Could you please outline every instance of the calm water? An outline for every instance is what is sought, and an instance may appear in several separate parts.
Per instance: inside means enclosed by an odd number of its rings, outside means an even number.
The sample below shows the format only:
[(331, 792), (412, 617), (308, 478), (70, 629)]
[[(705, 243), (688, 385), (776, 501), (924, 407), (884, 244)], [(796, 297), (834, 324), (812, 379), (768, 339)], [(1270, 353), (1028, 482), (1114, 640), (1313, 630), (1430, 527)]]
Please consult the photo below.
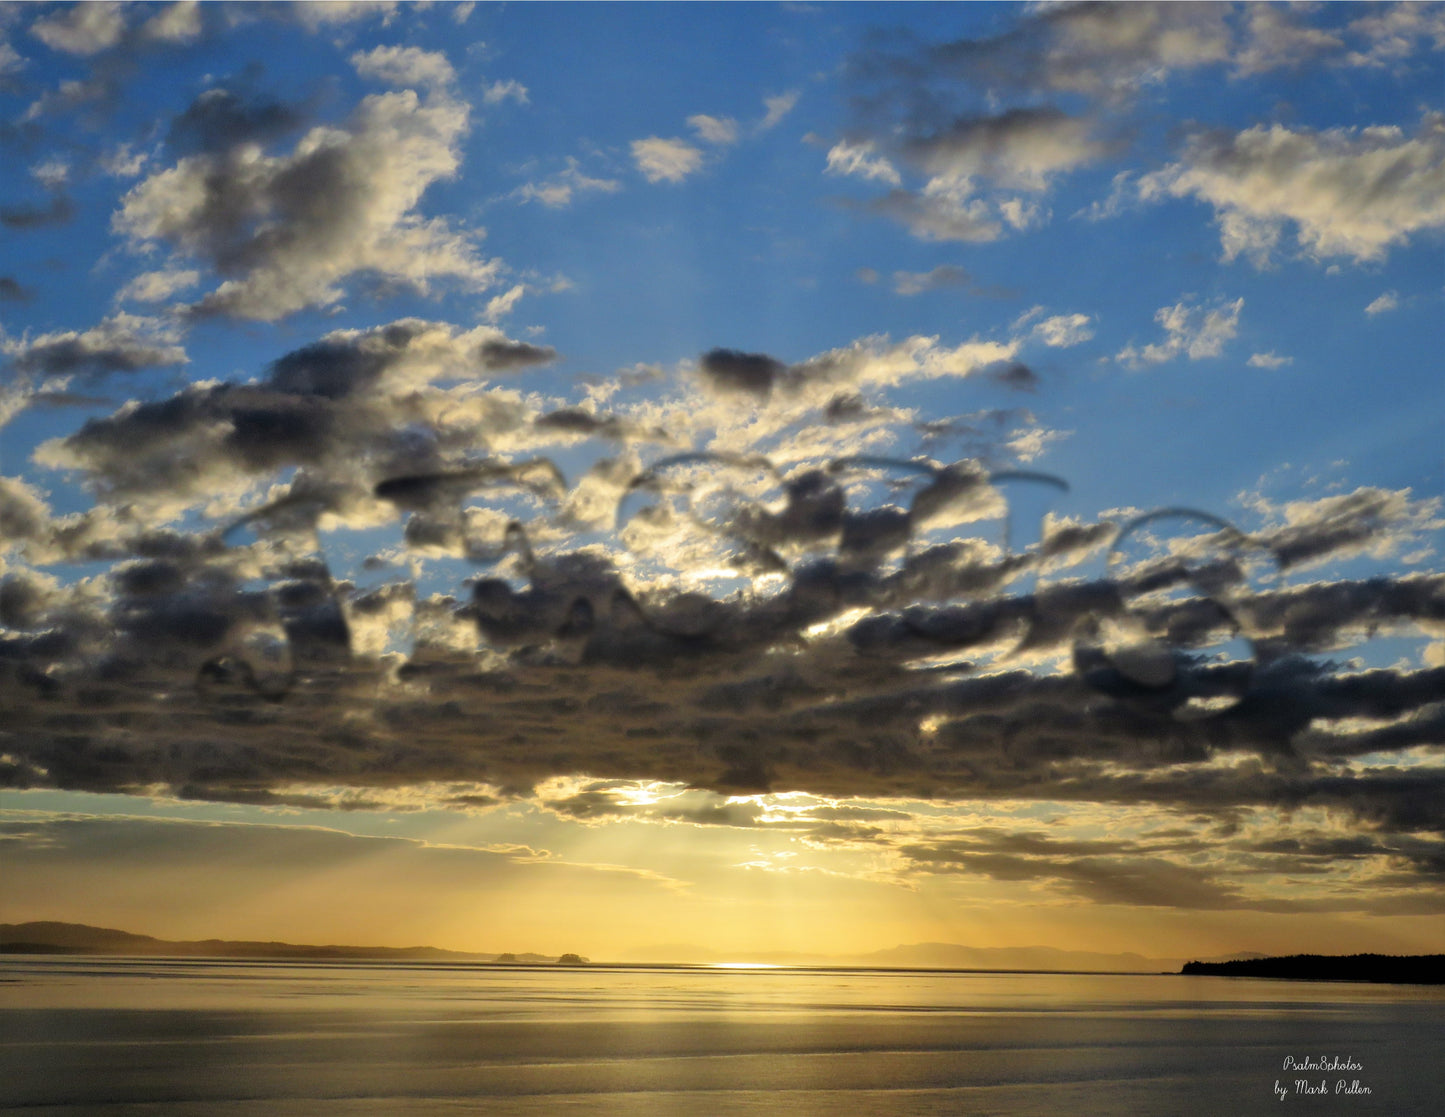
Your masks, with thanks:
[[(418, 964), (334, 964), (92, 959), (0, 959), (0, 1112), (49, 1114), (245, 1115), (650, 1115), (1059, 1114), (1445, 1114), (1445, 990), (1176, 976), (955, 974), (804, 970), (495, 968)], [(1357, 1063), (1358, 1070), (1285, 1070), (1283, 1061), (1324, 1057)], [(1331, 1091), (1323, 1096), (1295, 1093), (1297, 1078)], [(1334, 1094), (1336, 1081), (1371, 1092)]]

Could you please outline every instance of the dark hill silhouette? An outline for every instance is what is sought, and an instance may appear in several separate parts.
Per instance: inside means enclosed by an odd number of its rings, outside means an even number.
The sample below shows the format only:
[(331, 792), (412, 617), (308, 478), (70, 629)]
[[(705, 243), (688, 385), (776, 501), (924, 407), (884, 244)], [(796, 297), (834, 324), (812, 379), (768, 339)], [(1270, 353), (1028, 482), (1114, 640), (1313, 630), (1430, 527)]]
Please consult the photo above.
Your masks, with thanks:
[(1377, 983), (1445, 984), (1445, 955), (1400, 956), (1372, 954), (1359, 954), (1344, 956), (1300, 955), (1254, 958), (1222, 962), (1187, 962), (1180, 973), (1192, 975), (1263, 977), (1308, 980), (1355, 981)]

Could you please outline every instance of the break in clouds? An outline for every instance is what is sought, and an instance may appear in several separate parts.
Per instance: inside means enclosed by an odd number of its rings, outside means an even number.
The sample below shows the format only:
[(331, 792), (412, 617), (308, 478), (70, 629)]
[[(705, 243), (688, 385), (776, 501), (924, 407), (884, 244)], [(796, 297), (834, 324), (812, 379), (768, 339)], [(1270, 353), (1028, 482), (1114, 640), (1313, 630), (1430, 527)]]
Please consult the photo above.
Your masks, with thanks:
[[(457, 176), (474, 115), (450, 61), (436, 52), (384, 46), (349, 56), (357, 78), (385, 85), (330, 122), (241, 81), (205, 90), (163, 124), (157, 146), (133, 160), (108, 222), (115, 250), (133, 261), (110, 313), (90, 328), (5, 334), (0, 420), (78, 406), (89, 416), (38, 444), (23, 475), (0, 477), (0, 778), (4, 784), (267, 804), (388, 806), (421, 789), (424, 803), (472, 810), (523, 799), (568, 818), (785, 829), (816, 845), (878, 856), (891, 872), (1029, 880), (1095, 902), (1207, 909), (1437, 911), (1445, 816), (1445, 577), (1422, 568), (1442, 508), (1409, 490), (1367, 486), (1283, 505), (1255, 496), (1235, 510), (1126, 508), (1022, 523), (1017, 495), (1062, 493), (1046, 452), (1061, 437), (1024, 407), (1048, 387), (1037, 371), (1094, 337), (1094, 320), (1073, 308), (1038, 308), (982, 336), (843, 337), (814, 355), (760, 353), (739, 337), (671, 366), (642, 366), (557, 388), (555, 348), (499, 323), (536, 281), (481, 250), (482, 231), (424, 207), (428, 190)], [(1333, 35), (1303, 35), (1292, 9), (1138, 5), (1045, 7), (1000, 38), (870, 49), (852, 61), (855, 121), (818, 170), (880, 191), (852, 210), (892, 218), (921, 240), (986, 242), (1039, 227), (1060, 179), (1126, 156), (1132, 137), (1116, 125), (1149, 81), (1207, 66), (1241, 77), (1318, 58), (1364, 68), (1441, 32), (1364, 12)], [(1440, 119), (1425, 111), (1416, 129), (1284, 127), (1184, 134), (1175, 161), (1123, 177), (1093, 218), (1170, 199), (1203, 202), (1225, 258), (1267, 264), (1291, 244), (1307, 258), (1368, 262), (1444, 223)], [(193, 372), (192, 331), (238, 321), (270, 323), (361, 296), (445, 289), (481, 298), (473, 325), (415, 316), (317, 333), (234, 375), (196, 375), (126, 399), (138, 374)], [(30, 22), (33, 39), (94, 63), (94, 97), (124, 78), (115, 53), (138, 55), (216, 32), (204, 11), (180, 5), (151, 15), (88, 4)], [(1219, 356), (1238, 333), (1246, 300), (1171, 292), (1114, 364), (1133, 371)], [(625, 150), (645, 188), (675, 189), (744, 139), (736, 119), (696, 113), (691, 138), (637, 137)], [(14, 230), (68, 220), (68, 173), (53, 169), (0, 217)], [(570, 162), (560, 175), (511, 195), (552, 208), (625, 189)], [(960, 266), (892, 275), (901, 297), (975, 284)], [(948, 416), (921, 409), (921, 387), (977, 388), (978, 407)], [(1069, 834), (1022, 827), (1009, 810), (1047, 801), (1073, 819)], [(528, 102), (524, 87), (498, 79), (480, 99), (489, 112)], [(778, 95), (752, 133), (776, 127), (798, 98)], [(0, 298), (25, 304), (35, 277), (5, 276)], [(32, 121), (92, 87), (39, 94)], [(1289, 876), (1315, 882), (1282, 898), (1267, 885)], [(295, 9), (303, 27), (332, 21), (325, 9)], [(981, 86), (1015, 104), (973, 105)]]

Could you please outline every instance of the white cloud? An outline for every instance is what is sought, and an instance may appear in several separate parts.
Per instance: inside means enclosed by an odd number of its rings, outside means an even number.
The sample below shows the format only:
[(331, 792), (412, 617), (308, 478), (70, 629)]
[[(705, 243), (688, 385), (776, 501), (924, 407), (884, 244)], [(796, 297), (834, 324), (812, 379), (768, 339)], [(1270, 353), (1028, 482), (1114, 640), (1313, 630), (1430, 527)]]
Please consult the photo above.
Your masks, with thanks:
[(48, 189), (55, 190), (65, 185), (69, 178), (70, 166), (63, 159), (56, 157), (47, 160), (30, 168), (30, 176)]
[(764, 105), (767, 112), (758, 126), (758, 131), (767, 131), (774, 127), (793, 110), (800, 96), (797, 91), (790, 91), (779, 95), (764, 98)]
[(123, 143), (104, 156), (101, 161), (102, 167), (106, 173), (119, 178), (134, 178), (141, 173), (148, 159), (148, 153), (141, 151), (135, 151), (129, 143)]
[(1397, 309), (1400, 304), (1398, 294), (1394, 289), (1383, 293), (1366, 306), (1365, 314), (1371, 317)]
[(52, 49), (76, 55), (91, 55), (107, 49), (119, 42), (126, 29), (126, 23), (120, 5), (109, 0), (95, 0), (95, 2), (75, 4), (31, 25), (30, 32)]
[(906, 155), (937, 182), (960, 185), (981, 177), (1006, 188), (1043, 192), (1054, 176), (1094, 161), (1105, 153), (1106, 145), (1092, 137), (1092, 121), (1050, 109), (1013, 109), (995, 116), (961, 119), (945, 129), (911, 141), (906, 148)]
[(615, 193), (622, 188), (617, 180), (591, 177), (579, 170), (577, 159), (568, 157), (566, 169), (551, 177), (537, 182), (527, 183), (513, 191), (510, 196), (524, 202), (536, 201), (550, 208), (564, 208), (572, 203), (575, 194), (589, 192)]
[(1092, 137), (1092, 122), (1050, 108), (1011, 109), (995, 116), (961, 118), (945, 129), (912, 138), (901, 145), (901, 155), (929, 177), (920, 191), (903, 189), (897, 170), (884, 156), (875, 156), (873, 140), (838, 144), (829, 152), (827, 172), (854, 175), (886, 182), (896, 188), (866, 207), (903, 223), (919, 239), (973, 242), (996, 241), (1007, 228), (1020, 231), (1045, 223), (1051, 213), (1041, 205), (1011, 192), (1020, 190), (1038, 194), (1047, 191), (1055, 177), (1102, 157), (1108, 146)]
[(0, 38), (0, 80), (8, 74), (17, 72), (25, 66), (27, 60), (22, 57), (6, 40)]
[(679, 138), (664, 139), (657, 137), (650, 137), (632, 142), (631, 149), (634, 160), (640, 172), (651, 182), (667, 181), (676, 183), (682, 181), (701, 167), (703, 157), (701, 151)]
[(1234, 73), (1241, 76), (1263, 73), (1281, 67), (1297, 66), (1319, 55), (1339, 50), (1344, 45), (1337, 34), (1303, 24), (1298, 12), (1282, 5), (1270, 4), (1253, 4), (1246, 9), (1247, 39), (1243, 50), (1235, 56)]
[(687, 122), (703, 141), (720, 146), (730, 145), (737, 142), (739, 131), (737, 122), (730, 117), (719, 118), (703, 114), (697, 114), (687, 118)]
[(439, 52), (426, 51), (415, 47), (379, 46), (370, 51), (353, 53), (350, 60), (358, 74), (397, 86), (415, 86), (423, 88), (434, 88), (448, 86), (455, 80), (455, 71), (446, 56)]
[(141, 29), (147, 38), (163, 42), (182, 43), (197, 37), (201, 31), (200, 9), (197, 0), (177, 0), (146, 22)]
[(1207, 309), (1184, 300), (1174, 305), (1160, 308), (1155, 314), (1155, 321), (1164, 328), (1166, 336), (1162, 342), (1148, 345), (1140, 349), (1130, 345), (1116, 355), (1118, 362), (1134, 369), (1165, 362), (1184, 355), (1193, 360), (1221, 355), (1225, 343), (1236, 336), (1238, 321), (1244, 302), (1242, 297), (1230, 302), (1219, 302)]
[(310, 30), (315, 31), (326, 25), (342, 24), (381, 16), (384, 24), (388, 24), (394, 15), (397, 7), (395, 0), (298, 0), (291, 9), (297, 19)]
[(1225, 19), (1228, 10), (1222, 5), (1162, 3), (1135, 3), (1114, 5), (1084, 5), (1037, 10), (1037, 18), (1049, 26), (1048, 44), (1041, 60), (1045, 82), (1055, 89), (1099, 95), (1128, 92), (1172, 70), (1186, 69), (1225, 60), (1230, 50), (1230, 34)]
[(513, 100), (519, 104), (529, 104), (529, 94), (527, 88), (514, 79), (504, 80), (499, 80), (493, 83), (483, 92), (483, 103), (489, 106), (497, 105), (509, 99)]
[(1293, 356), (1281, 356), (1271, 352), (1265, 353), (1254, 353), (1247, 361), (1248, 366), (1258, 368), (1275, 369), (1293, 364), (1294, 360)]
[(483, 315), (485, 321), (494, 324), (509, 314), (527, 291), (525, 284), (518, 284), (513, 286), (507, 291), (489, 300)]
[(1438, 5), (1407, 2), (1398, 2), (1366, 10), (1367, 14), (1352, 21), (1348, 26), (1349, 33), (1365, 38), (1366, 44), (1363, 49), (1350, 52), (1345, 61), (1354, 66), (1382, 67), (1401, 62), (1415, 52), (1421, 40), (1429, 40), (1435, 50), (1445, 49), (1445, 9)]
[(828, 153), (826, 170), (828, 174), (846, 175), (884, 182), (894, 186), (901, 186), (901, 178), (897, 170), (886, 157), (873, 155), (876, 146), (869, 140), (855, 145), (844, 141), (833, 146)]
[(1140, 196), (1147, 200), (1164, 196), (1197, 198), (1214, 206), (1226, 262), (1247, 255), (1259, 266), (1266, 266), (1288, 224), (1296, 226), (1298, 245), (1311, 257), (1347, 256), (1359, 261), (1376, 261), (1420, 231), (1445, 227), (1445, 114), (1427, 112), (1414, 138), (1393, 126), (1296, 132), (1279, 125), (1253, 127), (1232, 137), (1199, 135), (1190, 140), (1183, 160), (1140, 180)]
[(999, 214), (1008, 225), (1018, 232), (1045, 223), (1048, 217), (1048, 211), (1044, 210), (1036, 203), (1025, 202), (1022, 198), (1009, 198), (998, 202), (997, 207)]
[(186, 270), (164, 270), (141, 273), (126, 284), (117, 295), (118, 301), (163, 302), (179, 292), (196, 286), (200, 281), (200, 272), (187, 268)]
[(1032, 334), (1047, 346), (1062, 348), (1075, 346), (1091, 339), (1094, 335), (1089, 316), (1081, 313), (1055, 316), (1045, 319), (1033, 327)]

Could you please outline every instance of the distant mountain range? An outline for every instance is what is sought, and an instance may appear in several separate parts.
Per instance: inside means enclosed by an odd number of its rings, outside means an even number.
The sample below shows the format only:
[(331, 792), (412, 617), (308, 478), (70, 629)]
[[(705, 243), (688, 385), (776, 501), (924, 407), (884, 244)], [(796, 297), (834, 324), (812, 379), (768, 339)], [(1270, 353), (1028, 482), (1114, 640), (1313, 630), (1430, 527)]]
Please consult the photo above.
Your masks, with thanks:
[[(947, 943), (918, 943), (856, 955), (824, 955), (793, 952), (725, 953), (686, 944), (659, 945), (632, 951), (617, 961), (635, 964), (705, 964), (726, 962), (800, 966), (1001, 971), (1118, 973), (1162, 973), (1440, 984), (1445, 981), (1445, 955), (1405, 957), (1375, 955), (1270, 957), (1255, 952), (1192, 960), (1147, 957), (1139, 954), (1072, 951), (1046, 947), (979, 948)], [(46, 921), (0, 925), (0, 954), (64, 954), (312, 960), (427, 961), (533, 965), (542, 964), (581, 965), (588, 960), (572, 953), (557, 957), (532, 953), (476, 953), (421, 946), (399, 948), (225, 940), (175, 941), (80, 924)]]
[(533, 953), (490, 954), (453, 951), (424, 946), (397, 948), (333, 945), (304, 945), (279, 942), (239, 941), (212, 939), (196, 941), (170, 941), (113, 929), (61, 922), (42, 921), (0, 925), (0, 954), (103, 954), (137, 956), (258, 958), (275, 959), (457, 961), (527, 964), (580, 964), (587, 961), (576, 954), (563, 954), (561, 958)]
[[(892, 968), (1082, 972), (1178, 972), (1186, 959), (1148, 957), (1135, 953), (1113, 953), (1072, 951), (1040, 946), (996, 948), (981, 948), (945, 943), (919, 943), (854, 955), (828, 955), (792, 952), (762, 952), (726, 953), (686, 944), (655, 945), (627, 952), (626, 960), (633, 961), (718, 963), (730, 961), (780, 965), (845, 966)], [(1265, 957), (1257, 953), (1242, 953), (1223, 956), (1217, 960)]]

